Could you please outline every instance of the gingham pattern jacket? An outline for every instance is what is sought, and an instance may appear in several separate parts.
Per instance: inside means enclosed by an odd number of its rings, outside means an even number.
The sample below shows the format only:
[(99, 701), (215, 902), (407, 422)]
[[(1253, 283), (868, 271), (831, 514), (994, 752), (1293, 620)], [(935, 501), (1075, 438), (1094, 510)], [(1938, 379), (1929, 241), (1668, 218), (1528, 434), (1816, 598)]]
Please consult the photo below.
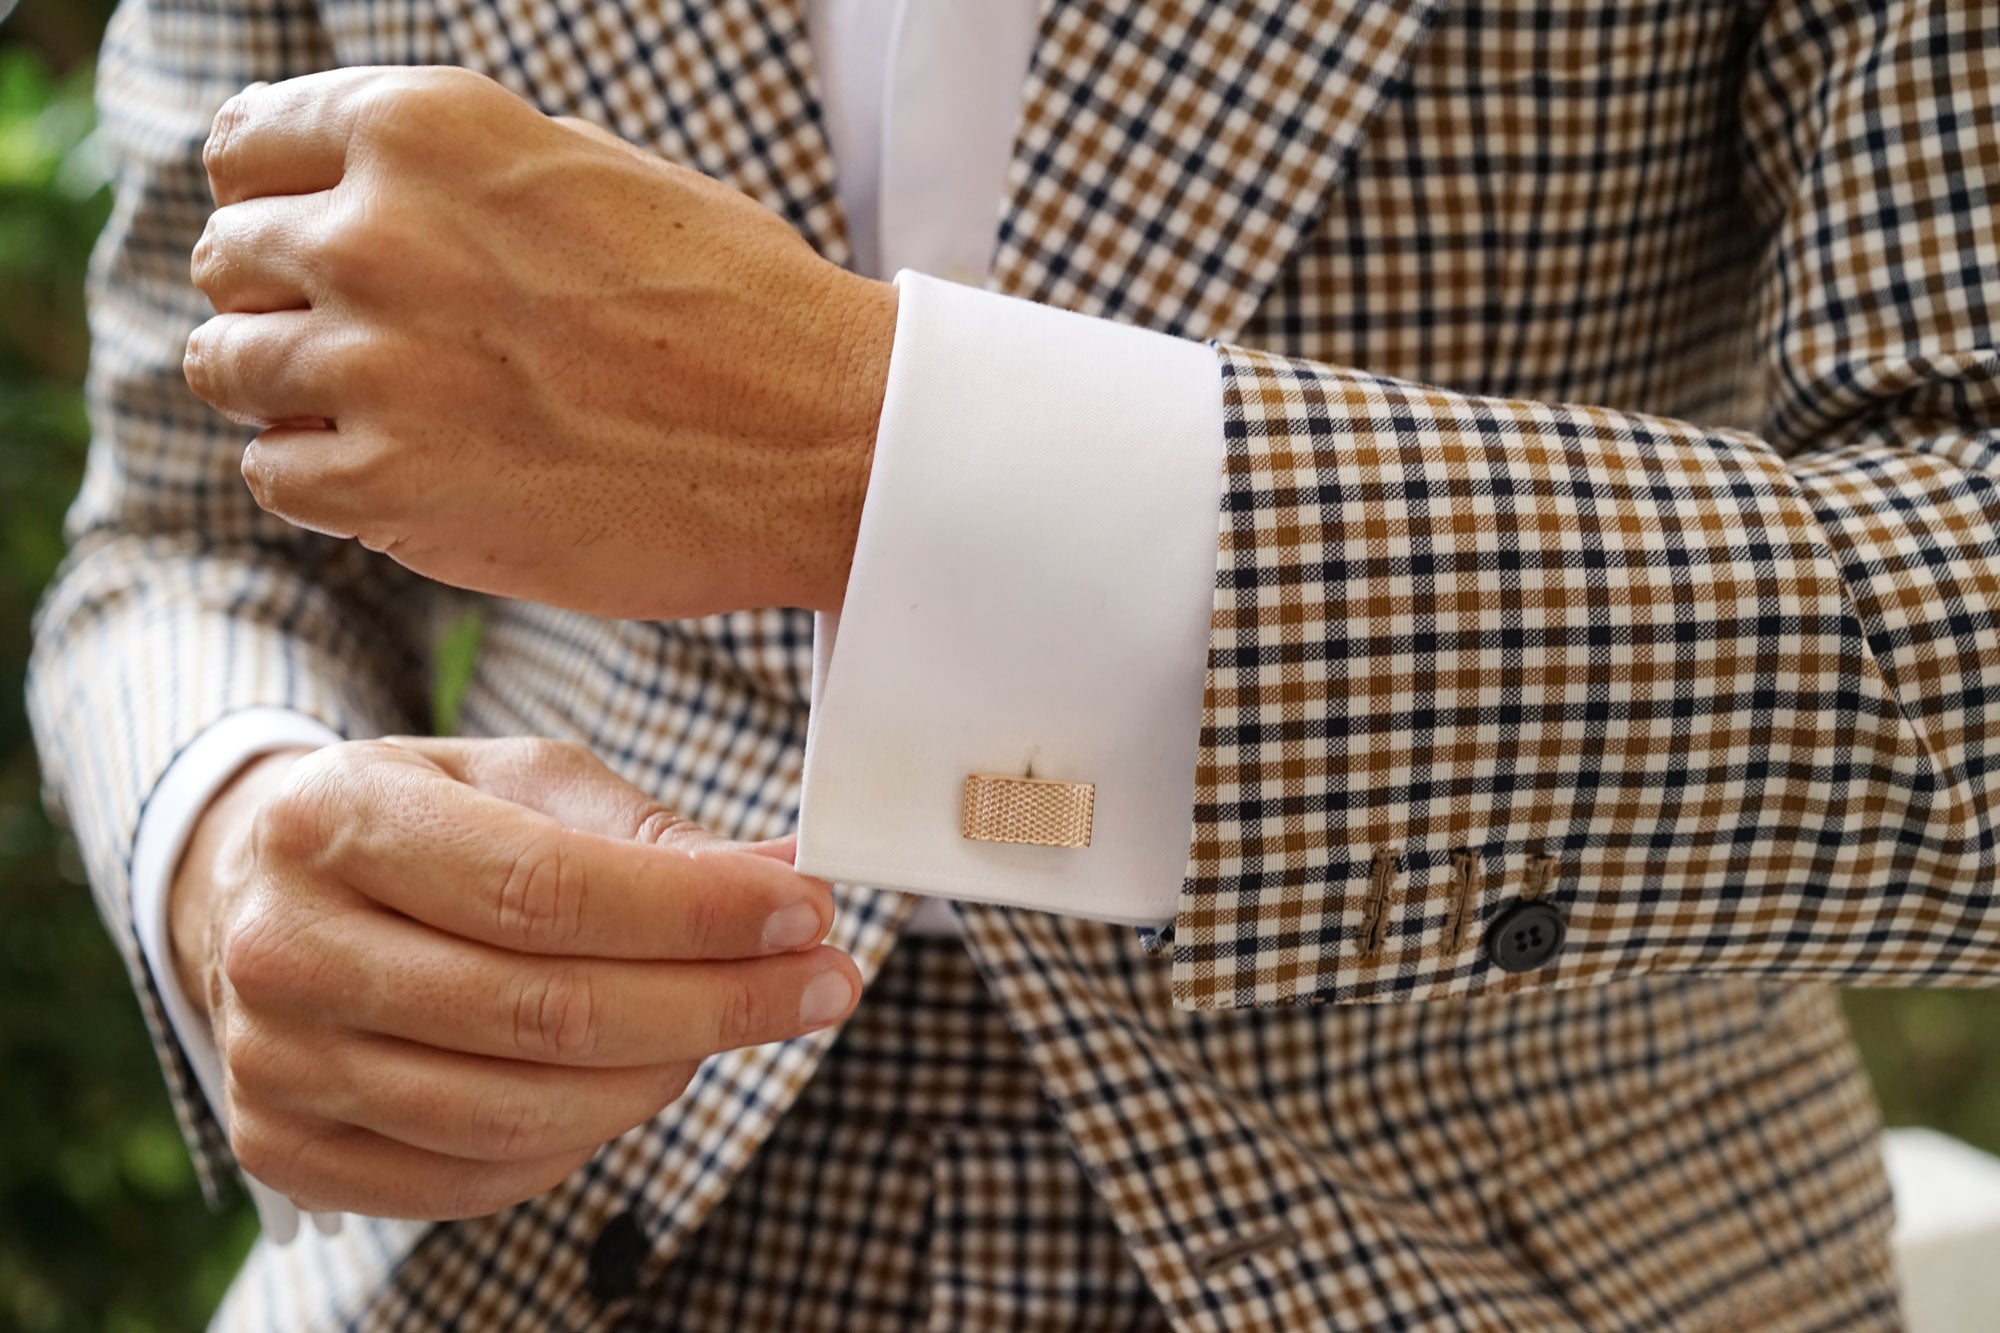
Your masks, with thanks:
[[(1129, 936), (1032, 914), (968, 909), (966, 936), (1147, 1280), (1181, 1329), (1325, 1326), (1868, 1327), (1894, 1322), (1873, 1114), (1829, 992), (1801, 981), (1980, 983), (1993, 975), (2000, 367), (1992, 336), (2000, 270), (2000, 10), (1949, 0), (1048, 0), (995, 239), (996, 288), (1216, 343), (1224, 368), (1228, 441), (1207, 696), (1187, 878), (1167, 963), (1114, 965)], [(75, 825), (104, 914), (127, 955), (204, 1172), (225, 1177), (228, 1152), (170, 1037), (131, 934), (126, 860), (145, 799), (179, 747), (230, 710), (283, 705), (354, 736), (418, 726), (432, 589), (357, 550), (301, 535), (257, 513), (235, 472), (241, 438), (180, 384), (181, 343), (205, 312), (185, 267), (209, 206), (198, 153), (214, 109), (242, 84), (342, 64), (450, 61), (487, 72), (551, 112), (583, 115), (765, 201), (837, 262), (847, 256), (797, 0), (127, 0), (108, 37), (100, 97), (120, 195), (94, 274), (94, 455), (72, 519), (76, 551), (41, 616), (31, 701), (53, 792)], [(618, 1318), (586, 1291), (588, 1249), (614, 1214), (643, 1219), (652, 1273), (667, 1265), (814, 1071), (826, 1034), (711, 1060), (683, 1100), (544, 1197), (492, 1218), (437, 1228), (363, 1227), (300, 1252), (327, 1326), (589, 1328)], [(462, 716), (469, 733), (576, 736), (670, 805), (738, 837), (780, 833), (795, 819), (810, 627), (799, 612), (757, 611), (680, 624), (616, 623), (498, 603)], [(1500, 972), (1480, 937), (1533, 877), (1569, 925), (1563, 953), (1532, 972)], [(845, 885), (834, 940), (872, 971), (907, 907), (898, 896)]]

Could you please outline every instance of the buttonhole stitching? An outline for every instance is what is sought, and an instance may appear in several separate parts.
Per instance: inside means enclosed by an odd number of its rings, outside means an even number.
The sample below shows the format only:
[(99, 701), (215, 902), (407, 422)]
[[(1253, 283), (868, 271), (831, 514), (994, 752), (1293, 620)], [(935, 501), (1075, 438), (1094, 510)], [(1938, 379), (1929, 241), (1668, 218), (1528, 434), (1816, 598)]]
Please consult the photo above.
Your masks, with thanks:
[(1540, 900), (1548, 896), (1554, 884), (1556, 863), (1554, 858), (1546, 855), (1537, 855), (1530, 858), (1527, 868), (1521, 893), (1522, 900), (1530, 902)]
[(1285, 1221), (1262, 1231), (1224, 1241), (1194, 1256), (1191, 1265), (1196, 1277), (1205, 1278), (1255, 1255), (1286, 1246), (1297, 1246), (1301, 1239), (1297, 1230)]
[(1364, 901), (1359, 937), (1359, 952), (1362, 957), (1372, 959), (1379, 954), (1385, 937), (1388, 900), (1397, 869), (1399, 853), (1383, 848), (1375, 854), (1369, 892)]
[(1453, 897), (1448, 907), (1443, 932), (1446, 951), (1456, 951), (1462, 948), (1480, 880), (1478, 856), (1469, 849), (1461, 849), (1452, 853)]

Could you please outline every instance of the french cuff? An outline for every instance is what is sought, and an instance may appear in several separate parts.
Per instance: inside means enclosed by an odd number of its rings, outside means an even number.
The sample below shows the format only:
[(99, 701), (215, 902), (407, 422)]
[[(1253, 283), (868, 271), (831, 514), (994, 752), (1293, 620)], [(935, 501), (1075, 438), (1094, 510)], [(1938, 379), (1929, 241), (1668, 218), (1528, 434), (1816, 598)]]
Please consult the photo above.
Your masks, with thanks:
[[(197, 821), (212, 799), (248, 761), (276, 750), (295, 747), (319, 748), (343, 739), (313, 717), (283, 709), (259, 708), (229, 714), (205, 729), (178, 754), (159, 781), (141, 816), (134, 843), (130, 885), (135, 929), (142, 952), (169, 1021), (218, 1123), (227, 1124), (223, 1071), (209, 1026), (181, 987), (169, 948), (168, 895), (171, 879)], [(297, 1235), (301, 1213), (289, 1200), (245, 1174), (243, 1178), (267, 1236), (282, 1245)], [(313, 1215), (323, 1234), (338, 1229), (338, 1214)]]
[(904, 272), (886, 393), (855, 555), (841, 614), (817, 619), (797, 865), (825, 878), (1149, 927), (1171, 921), (1187, 863), (1213, 590), (1224, 445), (1219, 361), (1207, 346)]

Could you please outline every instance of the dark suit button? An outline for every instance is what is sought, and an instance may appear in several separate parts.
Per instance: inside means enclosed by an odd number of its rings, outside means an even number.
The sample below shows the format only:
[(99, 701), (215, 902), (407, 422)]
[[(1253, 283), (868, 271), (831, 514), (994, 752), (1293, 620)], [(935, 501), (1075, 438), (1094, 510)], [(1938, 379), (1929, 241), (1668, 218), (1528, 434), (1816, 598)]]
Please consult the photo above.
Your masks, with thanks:
[(587, 1284), (590, 1294), (600, 1302), (607, 1304), (629, 1298), (637, 1292), (643, 1264), (650, 1250), (648, 1238), (636, 1215), (629, 1211), (617, 1215), (608, 1222), (593, 1245), (587, 1261)]
[(1564, 941), (1566, 930), (1565, 918), (1557, 908), (1544, 901), (1517, 901), (1492, 922), (1485, 935), (1485, 947), (1489, 956), (1502, 970), (1512, 973), (1525, 972), (1542, 966), (1558, 953)]

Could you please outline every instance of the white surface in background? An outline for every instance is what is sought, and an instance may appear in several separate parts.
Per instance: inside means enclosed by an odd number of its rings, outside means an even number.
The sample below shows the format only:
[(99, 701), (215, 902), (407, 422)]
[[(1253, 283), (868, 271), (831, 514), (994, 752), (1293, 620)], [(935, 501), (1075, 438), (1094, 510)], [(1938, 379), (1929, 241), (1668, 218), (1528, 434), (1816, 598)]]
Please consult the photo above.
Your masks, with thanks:
[(1910, 1333), (1989, 1333), (2000, 1328), (2000, 1160), (1948, 1136), (1929, 1129), (1897, 1129), (1884, 1134), (1883, 1153), (1898, 1212), (1893, 1237)]

